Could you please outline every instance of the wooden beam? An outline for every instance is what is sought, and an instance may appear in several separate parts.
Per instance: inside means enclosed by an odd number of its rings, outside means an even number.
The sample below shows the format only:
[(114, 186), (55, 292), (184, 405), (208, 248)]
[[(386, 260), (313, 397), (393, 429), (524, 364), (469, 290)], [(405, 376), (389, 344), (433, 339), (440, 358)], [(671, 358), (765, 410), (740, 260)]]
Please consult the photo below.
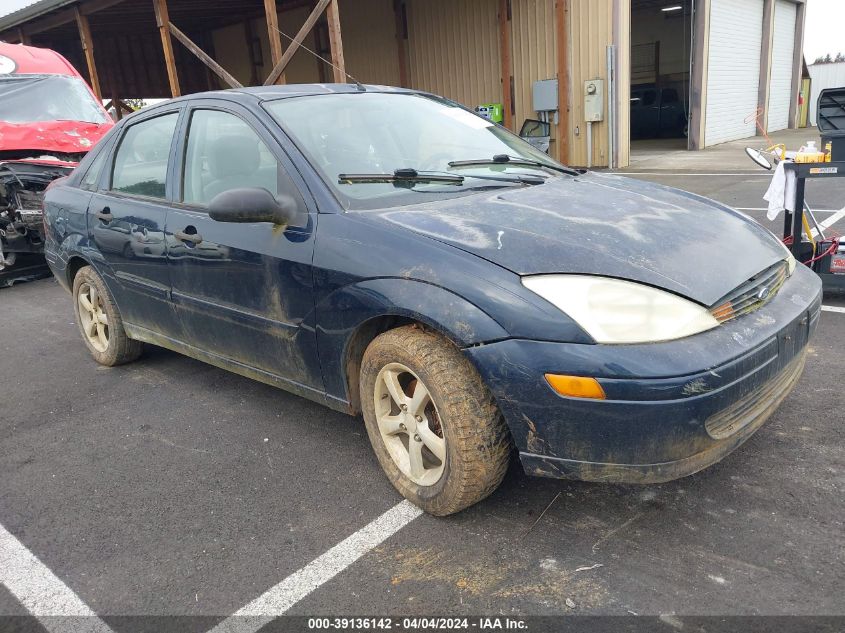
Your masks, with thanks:
[(273, 68), (263, 85), (270, 85), (275, 84), (307, 35), (312, 29), (328, 5), (331, 0), (319, 0), (317, 5), (308, 17), (279, 61)]
[(327, 8), (326, 12), (333, 70), (334, 79), (335, 83), (347, 83), (347, 78), (345, 68), (345, 61), (342, 40), (342, 34), (337, 0), (331, 0)]
[(23, 28), (23, 32), (28, 36), (52, 29), (75, 21), (77, 9), (84, 16), (109, 8), (124, 1), (125, 0), (90, 0), (80, 6), (50, 14), (34, 23)]
[(567, 0), (555, 0), (555, 25), (558, 92), (558, 115), (559, 119), (557, 140), (558, 148), (558, 160), (564, 163), (568, 162), (570, 149), (569, 138), (570, 127), (569, 120), (569, 84), (568, 51), (569, 42), (567, 35), (568, 30), (567, 17)]
[(177, 97), (181, 94), (170, 33), (171, 33), (170, 26), (169, 17), (166, 0), (153, 0), (156, 22), (159, 29), (172, 97)]
[(31, 40), (28, 34), (24, 32), (24, 30), (19, 26), (17, 30), (19, 40), (21, 44), (27, 45), (31, 45)]
[(244, 86), (239, 82), (212, 58), (207, 54), (198, 46), (185, 34), (172, 23), (168, 23), (169, 32), (187, 48), (192, 53), (219, 77), (232, 88), (240, 88)]
[(399, 71), (399, 85), (402, 87), (408, 87), (408, 78), (407, 55), (405, 46), (407, 21), (406, 6), (404, 0), (394, 0), (394, 7), (396, 36)]
[(501, 76), (503, 95), (503, 123), (505, 128), (512, 129), (514, 108), (512, 89), (511, 62), (511, 0), (499, 0), (499, 19), (500, 41)]
[(247, 47), (248, 56), (250, 64), (250, 72), (249, 85), (257, 85), (259, 80), (258, 75), (258, 69), (259, 61), (263, 62), (263, 53), (259, 52), (262, 56), (260, 59), (256, 54), (256, 42), (260, 50), (260, 43), (255, 36), (252, 26), (252, 19), (246, 18), (243, 22), (245, 42)]
[[(281, 61), (283, 53), (283, 47), (281, 39), (281, 35), (278, 24), (278, 14), (276, 0), (264, 0), (265, 13), (268, 31), (269, 40), (272, 64), (274, 68)], [(276, 83), (282, 84), (286, 83), (285, 74), (281, 73)]]
[(102, 100), (102, 93), (100, 87), (99, 79), (94, 57), (94, 47), (89, 24), (87, 16), (82, 14), (77, 7), (74, 8), (75, 15), (83, 51), (85, 57), (88, 70), (91, 87), (98, 100)]

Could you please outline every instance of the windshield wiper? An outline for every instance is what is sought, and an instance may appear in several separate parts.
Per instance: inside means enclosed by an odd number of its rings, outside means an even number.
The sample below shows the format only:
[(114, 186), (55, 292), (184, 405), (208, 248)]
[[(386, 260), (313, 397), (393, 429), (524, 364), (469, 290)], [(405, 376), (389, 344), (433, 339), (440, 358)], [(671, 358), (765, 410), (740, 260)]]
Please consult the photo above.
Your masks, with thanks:
[(505, 154), (498, 154), (489, 159), (479, 159), (454, 161), (447, 164), (451, 167), (465, 167), (470, 166), (495, 165), (531, 166), (545, 168), (570, 175), (577, 176), (581, 175), (580, 171), (566, 167), (549, 164), (544, 162), (520, 157), (515, 157)]
[(463, 184), (464, 180), (464, 176), (449, 174), (437, 174), (420, 172), (411, 168), (405, 168), (401, 169), (396, 169), (392, 174), (388, 173), (376, 174), (338, 174), (338, 184), (381, 183), (435, 183), (459, 185)]
[(462, 185), (467, 178), (507, 183), (534, 185), (543, 184), (547, 178), (541, 176), (523, 175), (493, 176), (477, 175), (463, 176), (446, 172), (421, 172), (411, 168), (396, 169), (393, 173), (377, 174), (339, 174), (338, 179), (339, 184), (382, 183), (393, 183), (399, 186), (418, 183), (434, 183), (456, 185)]

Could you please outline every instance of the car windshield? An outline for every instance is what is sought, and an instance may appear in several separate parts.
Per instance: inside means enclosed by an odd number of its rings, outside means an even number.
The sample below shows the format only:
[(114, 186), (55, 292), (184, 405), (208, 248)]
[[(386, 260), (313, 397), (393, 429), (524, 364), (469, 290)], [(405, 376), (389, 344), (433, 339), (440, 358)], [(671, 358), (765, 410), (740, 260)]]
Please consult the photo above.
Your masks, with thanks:
[[(488, 180), (491, 175), (508, 176), (530, 175), (550, 178), (560, 176), (560, 165), (506, 129), (468, 111), (454, 102), (432, 96), (412, 93), (361, 92), (288, 98), (269, 102), (266, 107), (333, 189), (346, 209), (369, 209), (412, 204), (473, 193), (481, 189), (526, 186), (517, 179)], [(339, 175), (362, 174), (394, 174), (398, 170), (413, 170), (427, 174), (455, 174), (465, 178), (459, 186), (437, 182), (339, 182)], [(461, 161), (488, 161), (491, 164), (449, 165)], [(541, 163), (550, 167), (519, 163), (520, 160)]]
[(106, 114), (97, 104), (84, 82), (78, 77), (59, 75), (9, 75), (0, 77), (0, 121), (16, 124), (64, 120), (99, 124), (107, 121)]

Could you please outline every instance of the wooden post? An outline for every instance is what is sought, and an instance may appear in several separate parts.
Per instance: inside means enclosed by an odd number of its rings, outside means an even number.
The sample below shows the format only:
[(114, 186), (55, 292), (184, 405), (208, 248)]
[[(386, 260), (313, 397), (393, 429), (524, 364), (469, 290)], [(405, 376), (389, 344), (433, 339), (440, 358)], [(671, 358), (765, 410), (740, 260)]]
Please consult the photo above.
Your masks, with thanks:
[(346, 83), (347, 79), (346, 75), (339, 13), (337, 0), (331, 0), (326, 11), (332, 62), (334, 79), (335, 83)]
[(19, 26), (17, 30), (19, 40), (21, 44), (26, 45), (31, 45), (31, 40), (28, 34), (24, 32), (24, 30)]
[(88, 19), (86, 15), (81, 14), (78, 7), (74, 7), (76, 20), (83, 51), (87, 65), (91, 87), (98, 100), (102, 100), (102, 96), (94, 56), (94, 48)]
[(512, 89), (511, 62), (511, 0), (499, 0), (499, 7), (500, 52), (501, 62), (503, 101), (503, 123), (505, 128), (512, 129), (514, 108)]
[(244, 86), (207, 54), (186, 35), (172, 23), (168, 23), (169, 32), (187, 48), (193, 54), (232, 88), (239, 88)]
[(569, 88), (568, 49), (569, 43), (567, 35), (567, 0), (555, 0), (555, 23), (558, 91), (558, 115), (559, 119), (557, 145), (558, 143), (558, 161), (565, 163), (569, 160)]
[(115, 94), (112, 98), (112, 103), (115, 110), (116, 120), (119, 121), (123, 118), (123, 114), (119, 97)]
[(320, 0), (283, 54), (279, 62), (275, 64), (268, 77), (265, 81), (263, 85), (272, 85), (277, 81), (296, 52), (306, 36), (312, 29), (328, 5), (331, 0)]
[[(281, 39), (281, 35), (278, 24), (278, 16), (276, 0), (264, 0), (265, 12), (267, 23), (272, 65), (274, 67), (281, 61), (283, 53), (283, 47)], [(286, 84), (285, 74), (281, 72), (276, 83), (281, 84)]]
[(399, 84), (403, 87), (408, 87), (408, 82), (407, 54), (405, 47), (407, 21), (406, 6), (403, 0), (394, 0), (394, 8), (396, 28), (396, 35), (399, 70)]
[(172, 96), (177, 98), (181, 94), (170, 33), (169, 23), (169, 17), (166, 0), (153, 0), (157, 26), (158, 26), (160, 33), (167, 72)]

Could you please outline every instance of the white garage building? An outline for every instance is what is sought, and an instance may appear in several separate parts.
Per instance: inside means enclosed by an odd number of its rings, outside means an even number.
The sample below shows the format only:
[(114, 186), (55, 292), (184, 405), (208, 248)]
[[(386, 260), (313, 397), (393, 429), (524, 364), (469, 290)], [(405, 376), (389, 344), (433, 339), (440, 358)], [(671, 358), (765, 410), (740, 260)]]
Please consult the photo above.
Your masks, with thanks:
[[(643, 91), (655, 85), (659, 111), (664, 117), (673, 111), (676, 91), (689, 119), (688, 149), (696, 149), (756, 135), (759, 124), (770, 132), (797, 126), (806, 0), (632, 0), (632, 65), (636, 69), (638, 49), (642, 65), (642, 47), (654, 46), (654, 73), (632, 72), (632, 92), (636, 95), (651, 94)], [(637, 128), (636, 103), (632, 108), (632, 138), (662, 138), (681, 135), (678, 129), (659, 125), (655, 128), (644, 112), (638, 118), (649, 122), (645, 129)], [(666, 104), (666, 90), (671, 102)]]

